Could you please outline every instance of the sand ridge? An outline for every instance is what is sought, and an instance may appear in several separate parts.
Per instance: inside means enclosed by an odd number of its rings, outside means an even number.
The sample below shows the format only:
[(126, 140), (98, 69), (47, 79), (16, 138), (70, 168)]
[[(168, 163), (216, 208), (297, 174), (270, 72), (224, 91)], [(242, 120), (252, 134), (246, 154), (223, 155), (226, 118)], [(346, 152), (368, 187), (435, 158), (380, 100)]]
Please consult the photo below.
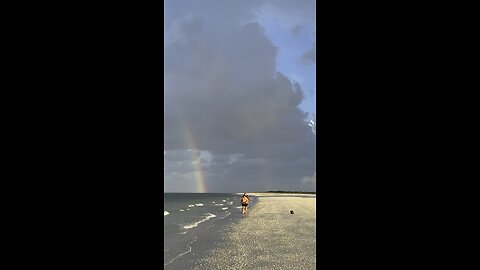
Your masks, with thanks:
[[(244, 268), (255, 269), (315, 269), (316, 263), (316, 197), (292, 194), (252, 193), (252, 199), (258, 203), (250, 209), (247, 217), (241, 219), (239, 223), (233, 225), (231, 232), (226, 237), (226, 241), (219, 247), (215, 249), (204, 259), (196, 264), (195, 269), (240, 269)], [(294, 210), (294, 214), (290, 214), (290, 210)]]

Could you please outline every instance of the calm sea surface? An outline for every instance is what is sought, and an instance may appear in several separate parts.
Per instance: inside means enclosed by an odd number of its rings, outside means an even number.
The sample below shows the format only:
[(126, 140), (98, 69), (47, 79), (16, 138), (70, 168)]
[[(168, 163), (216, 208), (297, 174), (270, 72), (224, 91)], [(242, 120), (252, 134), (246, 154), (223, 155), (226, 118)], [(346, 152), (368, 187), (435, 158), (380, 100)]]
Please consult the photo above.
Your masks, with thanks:
[[(240, 199), (241, 195), (233, 193), (164, 193), (164, 269), (192, 269), (195, 262), (207, 255), (209, 250), (217, 246), (222, 241), (221, 237), (232, 228), (232, 226), (242, 218)], [(251, 196), (251, 205), (255, 205), (255, 197)]]

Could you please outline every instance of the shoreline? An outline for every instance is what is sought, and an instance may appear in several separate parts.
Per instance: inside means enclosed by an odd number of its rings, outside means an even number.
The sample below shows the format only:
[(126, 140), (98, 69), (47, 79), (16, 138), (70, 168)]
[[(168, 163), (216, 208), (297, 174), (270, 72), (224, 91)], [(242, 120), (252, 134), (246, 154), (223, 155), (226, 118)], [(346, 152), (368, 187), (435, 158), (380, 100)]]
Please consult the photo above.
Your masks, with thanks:
[[(221, 245), (214, 248), (201, 260), (196, 262), (195, 269), (239, 269), (245, 267), (253, 269), (314, 269), (316, 265), (316, 194), (270, 193), (246, 193), (256, 197), (256, 203), (249, 210), (248, 216), (232, 226)], [(290, 214), (290, 210), (294, 210), (294, 214)]]
[[(215, 219), (211, 219), (215, 221), (208, 226), (208, 222), (199, 224), (198, 228), (192, 228), (193, 232), (187, 232), (187, 234), (192, 233), (196, 235), (183, 250), (179, 251), (179, 254), (172, 260), (164, 260), (164, 269), (168, 270), (183, 269), (187, 270), (190, 269), (194, 269), (196, 263), (206, 257), (210, 251), (221, 245), (225, 242), (227, 236), (235, 227), (242, 218), (241, 209), (236, 208), (240, 206), (240, 196), (236, 196), (233, 200), (233, 204), (228, 206), (230, 214), (223, 218)], [(258, 200), (253, 200), (251, 206), (254, 207)]]
[[(316, 197), (316, 194), (302, 193), (285, 193), (267, 192), (247, 192), (248, 196), (249, 195), (260, 197), (266, 197), (289, 196), (299, 196)], [(243, 195), (243, 193), (232, 193), (238, 195)]]
[(296, 193), (277, 193), (259, 192), (253, 192), (247, 194), (258, 197), (305, 197), (316, 198), (316, 194), (312, 194)]

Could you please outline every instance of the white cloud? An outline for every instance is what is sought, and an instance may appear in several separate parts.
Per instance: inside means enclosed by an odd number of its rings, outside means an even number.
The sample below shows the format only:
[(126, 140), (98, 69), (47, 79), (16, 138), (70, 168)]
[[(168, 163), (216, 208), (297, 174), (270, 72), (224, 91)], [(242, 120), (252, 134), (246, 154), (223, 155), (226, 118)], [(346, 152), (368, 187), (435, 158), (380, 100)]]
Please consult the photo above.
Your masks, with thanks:
[(244, 156), (241, 154), (232, 154), (230, 155), (229, 156), (229, 162), (228, 160), (227, 164), (231, 164), (235, 162), (241, 158), (242, 157)]
[(315, 173), (311, 176), (306, 176), (302, 178), (301, 182), (304, 183), (316, 184), (316, 172), (313, 172)]

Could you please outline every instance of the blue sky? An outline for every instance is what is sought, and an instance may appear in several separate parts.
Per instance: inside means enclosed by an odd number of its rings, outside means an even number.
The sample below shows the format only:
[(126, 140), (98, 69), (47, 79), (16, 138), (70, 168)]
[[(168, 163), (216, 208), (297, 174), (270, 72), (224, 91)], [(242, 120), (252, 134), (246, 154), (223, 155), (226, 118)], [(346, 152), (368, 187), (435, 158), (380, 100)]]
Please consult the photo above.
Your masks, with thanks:
[[(294, 81), (299, 82), (306, 97), (300, 105), (302, 110), (311, 114), (315, 114), (316, 108), (316, 104), (315, 100), (316, 94), (316, 65), (312, 63), (306, 64), (301, 62), (302, 55), (310, 49), (315, 41), (314, 33), (315, 29), (311, 24), (305, 20), (299, 22), (299, 24), (294, 25), (286, 23), (276, 16), (267, 15), (258, 17), (258, 22), (265, 28), (265, 33), (272, 43), (278, 48), (277, 61), (277, 70), (281, 72)], [(294, 33), (296, 26), (299, 30)]]

